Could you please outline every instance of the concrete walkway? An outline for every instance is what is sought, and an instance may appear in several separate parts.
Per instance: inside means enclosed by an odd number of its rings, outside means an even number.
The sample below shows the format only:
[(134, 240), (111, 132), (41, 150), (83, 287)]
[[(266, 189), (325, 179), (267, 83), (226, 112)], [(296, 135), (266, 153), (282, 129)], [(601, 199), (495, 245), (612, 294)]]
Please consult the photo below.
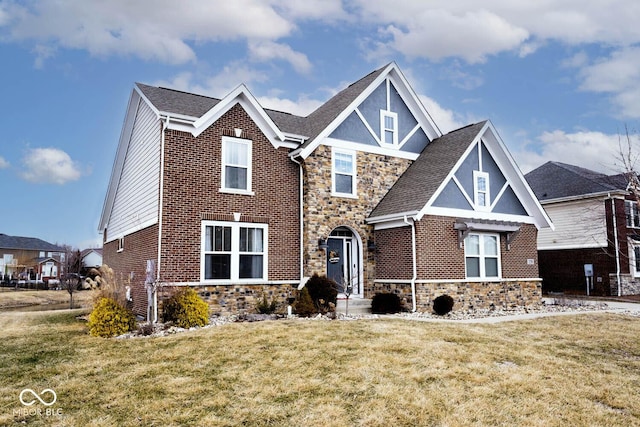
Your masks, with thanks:
[[(449, 319), (434, 317), (410, 317), (398, 315), (391, 315), (388, 317), (393, 318), (416, 321), (433, 322), (463, 323), (466, 324), (491, 324), (510, 321), (527, 320), (545, 317), (574, 315), (600, 313), (606, 312), (613, 313), (618, 313), (627, 311), (638, 312), (640, 318), (640, 304), (638, 303), (611, 301), (599, 301), (579, 299), (581, 300), (574, 300), (584, 308), (580, 310), (563, 311), (553, 312), (540, 312), (488, 317), (464, 319)], [(606, 303), (609, 308), (589, 310), (584, 306), (601, 304), (599, 303)], [(544, 302), (549, 305), (554, 303), (555, 298), (543, 298)], [(563, 298), (567, 301), (574, 301), (568, 298)]]

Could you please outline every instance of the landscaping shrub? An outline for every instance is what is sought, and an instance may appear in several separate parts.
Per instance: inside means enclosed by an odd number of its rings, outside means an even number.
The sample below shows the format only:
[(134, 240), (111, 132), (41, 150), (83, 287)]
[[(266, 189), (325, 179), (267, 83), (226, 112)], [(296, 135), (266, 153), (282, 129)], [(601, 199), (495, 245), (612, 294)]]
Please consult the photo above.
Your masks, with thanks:
[(134, 329), (136, 325), (135, 317), (131, 311), (121, 305), (115, 299), (103, 297), (96, 302), (92, 311), (89, 317), (88, 323), (90, 335), (106, 338), (121, 335)]
[(434, 299), (433, 304), (433, 311), (438, 315), (444, 315), (448, 313), (452, 310), (454, 305), (454, 301), (452, 297), (448, 295), (441, 295)]
[(337, 301), (338, 290), (336, 282), (330, 279), (326, 276), (320, 276), (315, 272), (312, 277), (307, 282), (305, 286), (308, 290), (310, 297), (318, 312), (325, 313), (329, 311), (334, 311)]
[(192, 288), (184, 288), (176, 293), (163, 303), (163, 320), (166, 322), (172, 321), (177, 327), (188, 328), (198, 326), (204, 326), (208, 324), (209, 320), (209, 307), (207, 303), (199, 297), (197, 293)]
[(294, 307), (296, 314), (302, 317), (308, 317), (312, 315), (317, 312), (314, 304), (312, 300), (307, 287), (305, 286), (299, 293), (298, 297), (295, 302)]
[(400, 299), (398, 295), (393, 293), (378, 293), (373, 296), (372, 302), (372, 313), (377, 314), (384, 314), (397, 313), (402, 311), (402, 304)]
[(271, 302), (268, 302), (267, 297), (265, 293), (263, 293), (262, 301), (258, 302), (256, 306), (256, 309), (259, 314), (271, 314), (275, 312), (277, 308), (277, 301), (275, 297), (272, 298)]

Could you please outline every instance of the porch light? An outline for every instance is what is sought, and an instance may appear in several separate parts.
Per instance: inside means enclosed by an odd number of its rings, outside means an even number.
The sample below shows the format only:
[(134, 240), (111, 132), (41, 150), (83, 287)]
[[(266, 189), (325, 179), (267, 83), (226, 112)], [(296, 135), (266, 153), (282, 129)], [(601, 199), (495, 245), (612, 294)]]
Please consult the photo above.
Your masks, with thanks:
[(320, 238), (318, 240), (318, 249), (321, 250), (326, 250), (328, 247), (326, 239)]

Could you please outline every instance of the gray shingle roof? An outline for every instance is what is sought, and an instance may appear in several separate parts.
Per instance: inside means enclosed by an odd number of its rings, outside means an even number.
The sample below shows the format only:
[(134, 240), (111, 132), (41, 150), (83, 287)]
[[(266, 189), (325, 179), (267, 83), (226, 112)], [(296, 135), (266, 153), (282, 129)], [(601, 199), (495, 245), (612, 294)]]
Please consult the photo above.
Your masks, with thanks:
[(37, 238), (15, 236), (11, 236), (4, 234), (0, 234), (0, 248), (5, 249), (10, 249), (33, 250), (40, 251), (63, 252), (64, 248), (47, 242)]
[(393, 186), (372, 212), (370, 218), (378, 217), (406, 212), (416, 212), (421, 210), (428, 202), (452, 170), (455, 165), (485, 125), (487, 121), (482, 121), (453, 131), (434, 140), (427, 145), (418, 158), (409, 167)]
[(610, 191), (626, 190), (627, 182), (623, 175), (607, 175), (587, 169), (565, 163), (549, 161), (536, 169), (526, 174), (525, 178), (536, 196), (540, 201), (568, 197), (585, 195)]

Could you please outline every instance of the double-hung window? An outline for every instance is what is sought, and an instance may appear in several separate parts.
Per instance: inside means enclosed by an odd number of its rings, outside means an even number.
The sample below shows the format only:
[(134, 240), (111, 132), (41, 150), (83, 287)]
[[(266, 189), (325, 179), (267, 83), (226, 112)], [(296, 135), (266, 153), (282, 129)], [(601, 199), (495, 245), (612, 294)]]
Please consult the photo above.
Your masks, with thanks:
[(626, 223), (627, 227), (640, 228), (640, 212), (638, 208), (638, 203), (634, 201), (625, 200), (625, 205)]
[(202, 280), (232, 281), (267, 280), (267, 243), (268, 225), (261, 224), (204, 221), (202, 227), (202, 261), (201, 276)]
[(397, 113), (385, 110), (380, 110), (381, 139), (382, 143), (394, 145), (398, 145), (398, 137), (397, 126), (398, 118)]
[(252, 141), (250, 140), (228, 137), (222, 137), (222, 168), (221, 191), (245, 194), (251, 194), (252, 186)]
[(332, 154), (332, 193), (337, 196), (356, 197), (357, 193), (356, 188), (356, 169), (355, 152), (351, 151), (338, 149), (334, 148)]
[(466, 278), (497, 278), (501, 277), (500, 254), (500, 238), (498, 234), (471, 233), (466, 236), (464, 243), (465, 254)]
[(474, 203), (477, 209), (484, 210), (489, 209), (490, 205), (489, 178), (489, 174), (485, 172), (477, 171), (473, 171), (474, 187)]

